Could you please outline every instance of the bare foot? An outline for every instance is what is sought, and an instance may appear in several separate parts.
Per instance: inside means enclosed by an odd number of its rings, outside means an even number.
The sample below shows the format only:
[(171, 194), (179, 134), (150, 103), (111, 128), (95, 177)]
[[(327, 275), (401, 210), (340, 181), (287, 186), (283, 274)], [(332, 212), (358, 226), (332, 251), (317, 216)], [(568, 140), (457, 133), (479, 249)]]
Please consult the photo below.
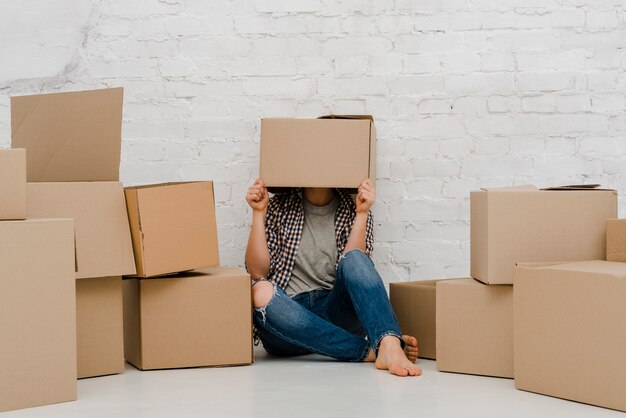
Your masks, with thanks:
[(412, 336), (407, 335), (403, 335), (402, 337), (406, 344), (404, 350), (406, 357), (413, 363), (415, 363), (418, 357), (418, 344), (416, 338)]
[(408, 376), (420, 376), (423, 371), (407, 358), (401, 346), (400, 341), (397, 337), (389, 335), (383, 338), (380, 344), (377, 357), (374, 365), (379, 369), (383, 370), (387, 370), (392, 374), (403, 377)]
[(370, 348), (370, 349), (367, 356), (363, 361), (364, 362), (373, 362), (376, 360), (376, 356), (374, 350)]

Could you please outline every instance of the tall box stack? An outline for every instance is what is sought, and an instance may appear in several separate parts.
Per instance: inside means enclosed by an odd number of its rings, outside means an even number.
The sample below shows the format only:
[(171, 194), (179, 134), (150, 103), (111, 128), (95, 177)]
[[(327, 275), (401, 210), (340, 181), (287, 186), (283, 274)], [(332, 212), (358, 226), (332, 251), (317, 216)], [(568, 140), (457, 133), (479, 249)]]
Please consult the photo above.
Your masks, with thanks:
[(74, 223), (72, 219), (26, 219), (26, 153), (24, 149), (1, 149), (0, 154), (0, 398), (0, 412), (28, 407), (75, 400), (77, 395), (76, 384), (76, 339)]
[(125, 357), (127, 361), (142, 370), (192, 367), (242, 365), (252, 363), (251, 295), (249, 275), (239, 268), (219, 267), (219, 257), (213, 187), (210, 181), (170, 183), (126, 188), (125, 194), (137, 271), (136, 277), (126, 277), (123, 284)]
[(605, 259), (606, 220), (617, 216), (617, 193), (613, 190), (604, 190), (586, 186), (568, 186), (541, 190), (532, 185), (489, 189), (472, 192), (470, 198), (471, 279), (437, 285), (437, 331), (438, 347), (437, 368), (444, 371), (514, 378), (513, 344), (513, 271), (516, 263)]
[(77, 377), (81, 378), (120, 373), (124, 371), (122, 301), (123, 296), (120, 275), (136, 273), (122, 185), (119, 181), (123, 88), (17, 97), (11, 98), (12, 134), (12, 146), (27, 148), (27, 160), (26, 213), (28, 217), (66, 217), (75, 219), (76, 241), (76, 281), (75, 302), (77, 321)]

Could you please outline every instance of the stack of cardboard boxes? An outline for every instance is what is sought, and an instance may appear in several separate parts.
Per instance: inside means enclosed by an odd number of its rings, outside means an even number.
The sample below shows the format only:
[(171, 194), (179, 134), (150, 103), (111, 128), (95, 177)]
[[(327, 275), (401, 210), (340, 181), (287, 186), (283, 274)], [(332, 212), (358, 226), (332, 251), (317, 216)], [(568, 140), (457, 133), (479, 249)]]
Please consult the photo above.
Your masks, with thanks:
[(76, 399), (76, 336), (74, 223), (72, 219), (27, 219), (26, 204), (26, 153), (24, 149), (4, 150), (0, 151), (0, 396), (0, 411), (74, 400)]
[(250, 276), (241, 269), (219, 267), (219, 258), (213, 188), (212, 181), (162, 184), (126, 188), (125, 193), (137, 270), (136, 276), (124, 279), (124, 335), (126, 360), (141, 370), (191, 367), (237, 365), (249, 364), (253, 361), (252, 342)]
[[(626, 339), (623, 328), (604, 325), (624, 312), (617, 302), (625, 297), (624, 293), (626, 265), (604, 261), (575, 262), (579, 260), (604, 260), (608, 242), (618, 242), (620, 234), (607, 229), (607, 220), (617, 217), (617, 196), (616, 191), (577, 186), (540, 190), (533, 186), (478, 190), (471, 193), (471, 278), (439, 281), (425, 304), (436, 305), (436, 316), (424, 316), (430, 330), (436, 321), (436, 336), (431, 333), (424, 335), (427, 342), (436, 339), (437, 369), (442, 371), (515, 378), (518, 388), (624, 410), (624, 392), (626, 356), (619, 353)], [(412, 323), (425, 322), (408, 306), (420, 304), (420, 299), (410, 294), (408, 289), (430, 287), (420, 282), (391, 284), (390, 297), (405, 333), (413, 333)], [(584, 377), (573, 378), (581, 363), (586, 363)], [(585, 390), (591, 382), (596, 382), (599, 390)], [(609, 244), (607, 248), (620, 248), (620, 244)], [(576, 350), (566, 349), (570, 345), (579, 345)], [(620, 367), (609, 371), (610, 364)], [(592, 360), (596, 352), (602, 355)], [(615, 228), (624, 223), (614, 223)]]
[[(212, 182), (157, 185), (124, 189), (119, 181), (123, 92), (122, 88), (18, 97), (11, 98), (12, 150), (0, 150), (0, 331), (4, 338), (0, 355), (0, 411), (72, 400), (76, 399), (76, 379), (124, 372), (124, 357), (141, 369), (246, 364), (252, 362), (250, 277), (240, 269), (216, 267), (202, 271), (152, 279), (142, 279), (219, 264), (213, 190)], [(140, 277), (122, 281), (124, 275)]]

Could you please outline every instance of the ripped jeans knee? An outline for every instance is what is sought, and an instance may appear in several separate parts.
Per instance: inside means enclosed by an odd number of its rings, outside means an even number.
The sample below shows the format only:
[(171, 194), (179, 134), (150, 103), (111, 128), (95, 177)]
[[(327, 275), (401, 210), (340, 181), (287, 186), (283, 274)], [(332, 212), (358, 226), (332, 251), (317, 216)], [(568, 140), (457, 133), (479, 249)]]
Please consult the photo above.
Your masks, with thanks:
[(267, 300), (263, 300), (263, 303), (258, 303), (260, 306), (256, 307), (257, 303), (255, 303), (254, 312), (260, 314), (261, 317), (260, 320), (264, 326), (266, 322), (267, 309), (273, 301), (278, 294), (278, 289), (277, 285), (273, 283), (268, 280), (260, 280), (252, 284), (253, 292), (253, 300), (256, 302), (257, 300), (255, 293), (254, 287), (264, 282), (271, 284), (273, 289), (271, 294)]

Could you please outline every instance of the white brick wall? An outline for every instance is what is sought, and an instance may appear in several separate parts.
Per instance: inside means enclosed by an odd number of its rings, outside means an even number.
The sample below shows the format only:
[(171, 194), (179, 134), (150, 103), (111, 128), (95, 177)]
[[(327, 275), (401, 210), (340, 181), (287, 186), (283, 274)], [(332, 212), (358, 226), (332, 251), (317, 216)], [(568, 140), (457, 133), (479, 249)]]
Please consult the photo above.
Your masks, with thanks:
[(124, 132), (122, 178), (126, 185), (170, 180), (215, 179), (221, 253), (224, 264), (242, 264), (249, 218), (243, 194), (258, 172), (259, 119), (264, 116), (314, 117), (326, 113), (374, 113), (379, 135), (376, 263), (386, 281), (467, 275), (469, 259), (469, 191), (483, 186), (535, 183), (541, 186), (572, 182), (599, 182), (626, 194), (626, 5), (623, 0), (403, 0), (387, 1), (271, 0), (206, 2), (199, 0), (83, 1), (53, 0), (36, 4), (0, 3), (0, 146), (10, 145), (9, 97), (13, 95), (112, 86), (125, 86)]

